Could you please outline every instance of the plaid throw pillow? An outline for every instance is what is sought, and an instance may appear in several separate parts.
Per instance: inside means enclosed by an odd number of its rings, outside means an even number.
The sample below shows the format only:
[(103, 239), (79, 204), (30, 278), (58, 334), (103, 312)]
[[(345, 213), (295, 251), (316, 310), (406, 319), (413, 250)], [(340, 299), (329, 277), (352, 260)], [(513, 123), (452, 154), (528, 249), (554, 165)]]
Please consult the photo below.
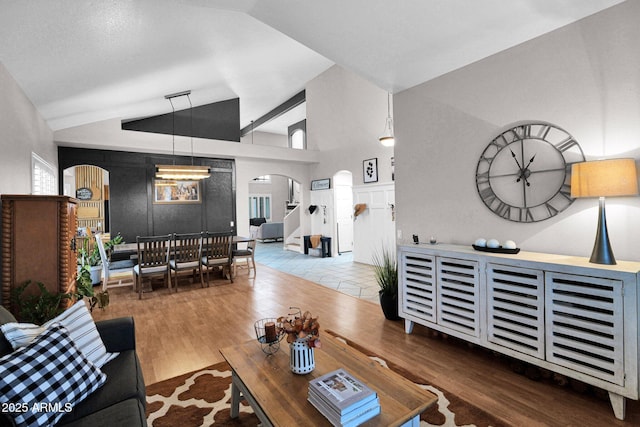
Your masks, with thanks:
[(71, 338), (83, 354), (98, 367), (100, 368), (109, 361), (118, 356), (119, 353), (109, 353), (106, 349), (84, 300), (80, 300), (55, 318), (40, 326), (34, 324), (10, 322), (5, 324), (0, 327), (6, 338), (15, 350), (26, 345), (43, 332), (55, 323), (60, 323), (67, 329)]
[(0, 400), (7, 409), (18, 427), (45, 426), (54, 424), (77, 403), (81, 401), (103, 385), (107, 376), (81, 353), (70, 338), (66, 328), (59, 324), (55, 324), (26, 346), (0, 358)]

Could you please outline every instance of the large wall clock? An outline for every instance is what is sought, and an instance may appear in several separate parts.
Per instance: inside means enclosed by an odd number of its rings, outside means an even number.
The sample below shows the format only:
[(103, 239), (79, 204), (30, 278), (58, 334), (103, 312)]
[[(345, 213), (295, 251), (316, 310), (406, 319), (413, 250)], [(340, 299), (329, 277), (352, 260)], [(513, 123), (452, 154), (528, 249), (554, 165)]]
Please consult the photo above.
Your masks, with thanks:
[(518, 222), (537, 222), (553, 217), (568, 207), (572, 202), (570, 184), (571, 165), (585, 160), (581, 147), (571, 135), (560, 127), (544, 122), (524, 122), (513, 126), (496, 136), (487, 146), (479, 158), (476, 171), (476, 184), (478, 193), (485, 205), (494, 213), (507, 220)]

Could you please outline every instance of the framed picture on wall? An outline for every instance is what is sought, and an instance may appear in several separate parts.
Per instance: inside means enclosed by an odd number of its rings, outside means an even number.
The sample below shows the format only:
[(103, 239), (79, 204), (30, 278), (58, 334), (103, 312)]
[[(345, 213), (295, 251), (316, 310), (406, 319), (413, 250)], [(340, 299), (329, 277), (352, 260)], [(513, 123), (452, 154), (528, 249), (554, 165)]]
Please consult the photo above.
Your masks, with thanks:
[(156, 180), (154, 181), (154, 204), (167, 204), (190, 203), (201, 203), (201, 199), (199, 181)]
[(327, 179), (312, 180), (311, 183), (311, 190), (319, 190), (330, 189), (330, 178), (325, 178)]
[(371, 158), (373, 159), (363, 160), (363, 179), (364, 183), (378, 182), (378, 173), (377, 158)]

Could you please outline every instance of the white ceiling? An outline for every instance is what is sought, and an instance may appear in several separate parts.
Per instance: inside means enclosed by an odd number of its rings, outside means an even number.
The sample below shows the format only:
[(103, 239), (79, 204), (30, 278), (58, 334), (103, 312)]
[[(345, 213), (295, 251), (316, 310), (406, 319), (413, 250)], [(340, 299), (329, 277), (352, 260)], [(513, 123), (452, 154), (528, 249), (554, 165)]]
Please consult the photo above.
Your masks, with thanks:
[[(398, 92), (565, 25), (618, 3), (623, 0), (327, 0), (320, 1), (268, 0), (114, 0), (104, 1), (50, 0), (0, 0), (0, 59), (50, 125), (55, 130), (112, 118), (131, 119), (169, 112), (171, 108), (164, 95), (190, 89), (193, 106), (239, 97), (242, 128), (303, 89), (308, 81), (336, 63), (359, 74), (385, 90)], [(283, 133), (287, 125), (299, 121), (304, 112), (302, 107), (294, 118), (261, 126), (260, 130)]]

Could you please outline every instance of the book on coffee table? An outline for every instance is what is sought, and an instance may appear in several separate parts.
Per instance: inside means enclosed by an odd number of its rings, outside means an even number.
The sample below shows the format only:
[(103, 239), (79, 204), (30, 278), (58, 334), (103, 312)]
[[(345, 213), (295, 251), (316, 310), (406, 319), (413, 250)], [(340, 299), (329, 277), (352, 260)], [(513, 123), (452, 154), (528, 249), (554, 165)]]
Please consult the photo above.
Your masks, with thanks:
[(338, 369), (313, 380), (309, 382), (308, 400), (327, 418), (335, 425), (358, 425), (351, 423), (357, 419), (361, 423), (381, 412), (377, 393), (352, 375), (343, 369)]
[(333, 426), (339, 427), (356, 426), (379, 414), (380, 412), (380, 406), (378, 398), (371, 400), (369, 400), (351, 411), (341, 416), (333, 409), (329, 407), (327, 403), (313, 393), (309, 393), (308, 400), (321, 414), (330, 421)]

